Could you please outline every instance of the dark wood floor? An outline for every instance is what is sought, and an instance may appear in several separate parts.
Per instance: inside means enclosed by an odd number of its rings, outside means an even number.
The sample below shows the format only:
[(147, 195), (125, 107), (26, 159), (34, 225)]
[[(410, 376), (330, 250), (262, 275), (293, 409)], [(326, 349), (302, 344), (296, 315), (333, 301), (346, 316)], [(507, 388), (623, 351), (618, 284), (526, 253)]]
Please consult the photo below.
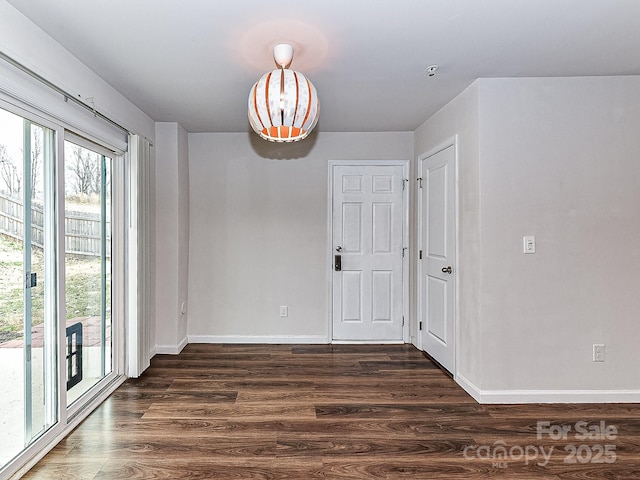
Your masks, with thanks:
[[(38, 479), (80, 478), (85, 479), (369, 479), (640, 479), (640, 405), (544, 405), (480, 406), (416, 349), (404, 345), (382, 346), (190, 345), (178, 356), (156, 355), (149, 370), (138, 380), (129, 380), (34, 468), (25, 478)], [(582, 420), (586, 428), (617, 427), (617, 435), (608, 430), (609, 438), (577, 439), (575, 427)], [(550, 429), (571, 427), (566, 439), (553, 440), (546, 432), (537, 438), (538, 422), (549, 422)], [(546, 465), (540, 449), (546, 454), (554, 447)]]

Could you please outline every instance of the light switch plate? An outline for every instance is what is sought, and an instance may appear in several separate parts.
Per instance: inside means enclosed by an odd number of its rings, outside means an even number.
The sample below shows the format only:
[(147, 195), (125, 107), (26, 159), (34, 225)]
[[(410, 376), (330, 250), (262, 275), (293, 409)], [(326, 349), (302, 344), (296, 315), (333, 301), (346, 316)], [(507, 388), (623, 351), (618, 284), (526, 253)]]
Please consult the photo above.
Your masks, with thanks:
[(535, 237), (533, 236), (524, 236), (523, 239), (523, 253), (526, 254), (535, 254), (536, 250)]

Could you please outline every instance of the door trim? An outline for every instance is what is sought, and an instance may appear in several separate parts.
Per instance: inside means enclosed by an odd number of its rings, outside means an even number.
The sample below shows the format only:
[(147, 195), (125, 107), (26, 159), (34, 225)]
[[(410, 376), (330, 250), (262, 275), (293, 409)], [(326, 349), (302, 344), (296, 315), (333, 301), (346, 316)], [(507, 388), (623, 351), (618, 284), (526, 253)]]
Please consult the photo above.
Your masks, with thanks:
[[(423, 153), (417, 157), (417, 176), (422, 179), (422, 161), (450, 147), (454, 147), (454, 172), (455, 178), (454, 227), (455, 231), (454, 240), (455, 259), (454, 266), (455, 271), (459, 273), (460, 256), (459, 251), (459, 170), (458, 147), (458, 135), (455, 135), (431, 149)], [(454, 290), (454, 367), (451, 373), (456, 381), (458, 377), (457, 367), (459, 363), (459, 320), (460, 274), (455, 275)], [(420, 350), (424, 352), (423, 337), (419, 329), (419, 323), (423, 317), (422, 306), (422, 266), (416, 251), (415, 257), (417, 278), (416, 291), (416, 330), (418, 339), (417, 343)], [(417, 207), (416, 230), (417, 245), (422, 245), (422, 189), (418, 188), (416, 196)]]
[[(343, 343), (355, 344), (360, 343), (376, 343), (381, 344), (390, 342), (334, 341), (333, 337), (333, 247), (333, 169), (337, 166), (402, 166), (403, 179), (410, 179), (410, 160), (328, 160), (327, 191), (327, 243), (326, 254), (327, 276), (327, 291), (328, 319), (327, 342), (336, 344)], [(406, 254), (403, 258), (402, 287), (403, 296), (402, 305), (404, 324), (402, 328), (403, 334), (403, 343), (409, 343), (409, 275), (410, 265), (408, 261), (410, 249), (409, 222), (409, 205), (411, 182), (406, 180), (403, 191), (402, 222), (403, 220), (402, 235)]]

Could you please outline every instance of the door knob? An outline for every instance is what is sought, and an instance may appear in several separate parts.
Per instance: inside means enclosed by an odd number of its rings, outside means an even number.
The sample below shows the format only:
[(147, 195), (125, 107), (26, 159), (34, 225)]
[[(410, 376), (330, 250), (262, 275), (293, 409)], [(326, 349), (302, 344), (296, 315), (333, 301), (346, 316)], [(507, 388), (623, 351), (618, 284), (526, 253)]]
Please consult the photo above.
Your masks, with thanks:
[(452, 272), (452, 267), (450, 266), (446, 266), (448, 267), (444, 267), (441, 269), (442, 273), (446, 273), (451, 274)]

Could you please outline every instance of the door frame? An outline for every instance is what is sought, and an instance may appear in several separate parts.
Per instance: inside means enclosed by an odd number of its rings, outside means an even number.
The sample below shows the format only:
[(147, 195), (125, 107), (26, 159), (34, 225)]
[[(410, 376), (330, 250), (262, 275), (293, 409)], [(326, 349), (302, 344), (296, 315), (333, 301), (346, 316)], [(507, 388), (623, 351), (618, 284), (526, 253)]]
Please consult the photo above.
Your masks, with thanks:
[(380, 166), (401, 166), (403, 175), (402, 238), (405, 254), (402, 260), (402, 289), (403, 295), (402, 302), (403, 322), (402, 331), (403, 343), (409, 343), (409, 254), (410, 250), (409, 223), (410, 175), (410, 160), (330, 160), (328, 164), (327, 215), (327, 248), (326, 252), (327, 278), (328, 331), (327, 342), (336, 344), (345, 343), (351, 344), (364, 343), (399, 343), (395, 341), (379, 342), (363, 341), (333, 341), (333, 210), (333, 173), (334, 167), (341, 166), (369, 167)]
[[(454, 202), (454, 243), (455, 257), (454, 268), (456, 273), (454, 284), (454, 313), (453, 317), (454, 325), (454, 367), (452, 373), (453, 377), (457, 380), (457, 367), (459, 363), (459, 313), (460, 283), (459, 266), (460, 262), (459, 249), (459, 196), (460, 192), (459, 183), (458, 134), (457, 134), (417, 157), (417, 168), (418, 178), (422, 178), (423, 173), (422, 169), (423, 161), (432, 156), (450, 147), (454, 147), (454, 181), (455, 185)], [(418, 339), (417, 343), (420, 350), (428, 354), (424, 349), (423, 340), (423, 335), (419, 328), (419, 322), (423, 319), (422, 276), (422, 264), (417, 251), (415, 256), (417, 277), (416, 292), (416, 330)], [(416, 200), (417, 204), (416, 235), (418, 250), (422, 245), (422, 224), (423, 220), (422, 203), (423, 188), (417, 188)]]

